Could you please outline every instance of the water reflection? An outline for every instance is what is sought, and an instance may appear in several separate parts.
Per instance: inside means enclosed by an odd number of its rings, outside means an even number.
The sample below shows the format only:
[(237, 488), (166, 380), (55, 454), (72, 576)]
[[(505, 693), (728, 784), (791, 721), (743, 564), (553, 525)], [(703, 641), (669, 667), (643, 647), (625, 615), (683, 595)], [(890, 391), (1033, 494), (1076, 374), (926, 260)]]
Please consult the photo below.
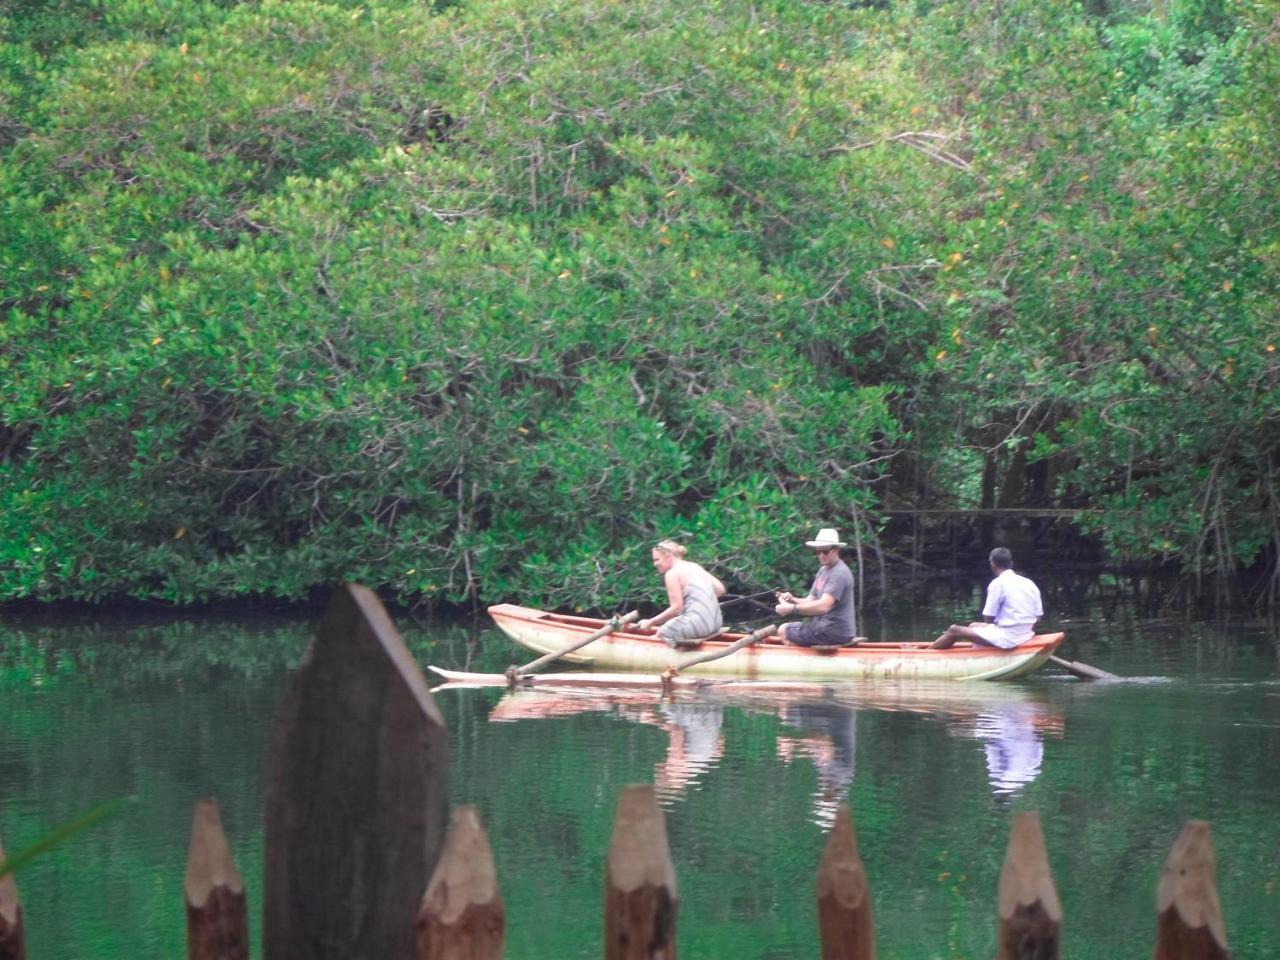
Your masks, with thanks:
[(563, 717), (592, 712), (607, 712), (630, 721), (659, 727), (669, 735), (666, 755), (654, 767), (654, 784), (661, 800), (676, 800), (724, 755), (723, 705), (718, 699), (706, 698), (661, 699), (651, 692), (623, 691), (530, 689), (510, 692), (490, 711), (489, 720), (498, 722), (540, 718)]
[(989, 785), (994, 799), (999, 806), (1008, 806), (1030, 784), (1041, 775), (1044, 755), (1044, 734), (1062, 735), (1063, 719), (1042, 702), (1030, 700), (988, 704), (968, 722), (952, 729), (956, 735), (978, 740), (983, 744)]
[(669, 734), (667, 755), (655, 768), (655, 788), (661, 798), (672, 799), (681, 796), (688, 787), (697, 783), (700, 775), (714, 765), (724, 754), (723, 707), (717, 701), (699, 701), (675, 701), (661, 704), (657, 710), (662, 719), (659, 723)]
[(1010, 799), (1040, 775), (1044, 751), (1043, 739), (1035, 724), (1034, 711), (1026, 707), (1014, 707), (1002, 713), (979, 715), (975, 722), (974, 735), (985, 743), (989, 782), (996, 800)]
[(799, 756), (811, 760), (817, 771), (818, 785), (813, 796), (812, 822), (824, 830), (829, 829), (854, 777), (857, 715), (854, 709), (833, 700), (801, 700), (784, 705), (781, 716), (785, 724), (802, 732), (801, 736), (780, 735), (777, 740), (777, 756), (788, 764)]
[(666, 755), (654, 765), (653, 779), (661, 800), (670, 802), (697, 788), (725, 754), (724, 712), (727, 706), (775, 716), (781, 721), (772, 752), (787, 766), (802, 761), (813, 764), (817, 777), (809, 819), (823, 830), (829, 828), (855, 777), (858, 711), (918, 714), (947, 719), (949, 735), (982, 743), (990, 789), (998, 805), (1007, 805), (1042, 773), (1045, 733), (1061, 736), (1064, 724), (1059, 707), (1020, 686), (907, 684), (844, 685), (819, 688), (821, 695), (748, 693), (706, 690), (663, 697), (652, 690), (546, 686), (507, 692), (488, 715), (495, 722), (562, 717), (595, 712), (662, 729), (667, 735)]

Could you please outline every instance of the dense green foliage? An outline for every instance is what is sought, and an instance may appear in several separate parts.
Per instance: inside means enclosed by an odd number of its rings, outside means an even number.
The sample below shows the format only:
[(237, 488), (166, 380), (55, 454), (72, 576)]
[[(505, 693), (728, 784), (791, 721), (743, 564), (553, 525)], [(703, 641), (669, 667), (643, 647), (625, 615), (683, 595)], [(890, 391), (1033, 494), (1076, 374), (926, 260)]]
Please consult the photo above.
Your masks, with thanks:
[(587, 0), (344, 3), (13, 0), (0, 6), (0, 315), (0, 599), (135, 595), (183, 601), (247, 593), (292, 597), (340, 578), (364, 579), (403, 599), (521, 599), (597, 607), (654, 588), (646, 545), (675, 534), (737, 584), (771, 583), (808, 565), (793, 549), (799, 533), (830, 523), (875, 541), (886, 505), (1087, 507), (1080, 522), (1119, 559), (1172, 562), (1196, 573), (1274, 564), (1280, 517), (1274, 470), (1280, 431), (1280, 231), (1277, 226), (1280, 60), (1274, 40), (1275, 4), (1174, 0), (1163, 14), (1015, 0), (1001, 5), (768, 3)]

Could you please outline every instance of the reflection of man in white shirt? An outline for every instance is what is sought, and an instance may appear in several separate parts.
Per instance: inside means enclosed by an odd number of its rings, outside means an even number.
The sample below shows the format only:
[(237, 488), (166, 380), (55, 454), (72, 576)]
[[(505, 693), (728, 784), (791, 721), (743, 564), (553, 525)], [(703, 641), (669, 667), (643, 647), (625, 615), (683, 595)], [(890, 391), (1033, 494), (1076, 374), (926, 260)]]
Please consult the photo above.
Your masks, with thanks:
[(980, 715), (975, 723), (975, 735), (985, 743), (989, 780), (995, 797), (1010, 797), (1037, 778), (1040, 772), (1044, 749), (1043, 742), (1034, 725), (1032, 711), (1014, 706), (1001, 709), (997, 712)]
[(996, 547), (989, 555), (990, 566), (995, 577), (989, 585), (983, 611), (984, 621), (971, 623), (967, 626), (952, 624), (930, 645), (936, 649), (943, 649), (951, 646), (959, 640), (968, 640), (975, 644), (1011, 649), (1031, 638), (1034, 632), (1034, 624), (1044, 614), (1039, 588), (1029, 579), (1015, 573), (1012, 568), (1012, 554), (1006, 547)]

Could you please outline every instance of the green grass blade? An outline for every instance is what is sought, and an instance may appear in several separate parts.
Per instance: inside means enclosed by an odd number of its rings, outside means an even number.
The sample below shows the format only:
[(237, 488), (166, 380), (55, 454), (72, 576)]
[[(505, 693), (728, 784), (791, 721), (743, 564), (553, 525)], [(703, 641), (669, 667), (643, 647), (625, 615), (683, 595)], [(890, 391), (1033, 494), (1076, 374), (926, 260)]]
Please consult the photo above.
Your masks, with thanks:
[(117, 814), (131, 801), (132, 797), (119, 797), (92, 808), (21, 850), (12, 856), (0, 862), (0, 878), (15, 871), (43, 853), (90, 827), (99, 821)]

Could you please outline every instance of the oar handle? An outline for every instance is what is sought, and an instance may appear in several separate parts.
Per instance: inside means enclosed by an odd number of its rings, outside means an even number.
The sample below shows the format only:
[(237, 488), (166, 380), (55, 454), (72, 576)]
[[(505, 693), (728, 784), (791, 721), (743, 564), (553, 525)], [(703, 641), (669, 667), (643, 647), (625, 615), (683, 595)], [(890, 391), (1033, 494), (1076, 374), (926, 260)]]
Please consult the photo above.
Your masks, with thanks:
[(669, 678), (675, 676), (680, 672), (693, 666), (717, 660), (728, 656), (749, 645), (755, 644), (777, 632), (777, 625), (770, 624), (742, 637), (722, 650), (695, 655), (678, 664), (672, 664), (662, 676)]
[(623, 625), (637, 620), (639, 616), (638, 610), (633, 610), (619, 617), (615, 616), (602, 627), (586, 637), (576, 641), (564, 648), (545, 655), (519, 667), (511, 666), (506, 672), (508, 679), (513, 683), (517, 681), (521, 675), (534, 672), (547, 664), (579, 649), (619, 628)]

